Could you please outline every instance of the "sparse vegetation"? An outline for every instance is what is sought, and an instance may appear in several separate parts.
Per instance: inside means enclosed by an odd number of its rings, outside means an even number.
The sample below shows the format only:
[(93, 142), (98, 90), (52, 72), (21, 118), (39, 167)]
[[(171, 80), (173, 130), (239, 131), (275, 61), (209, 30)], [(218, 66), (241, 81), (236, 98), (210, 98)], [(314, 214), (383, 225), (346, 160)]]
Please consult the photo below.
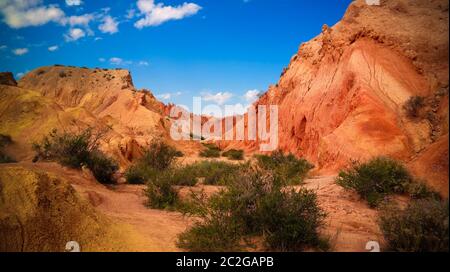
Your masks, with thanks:
[(410, 252), (449, 252), (449, 201), (444, 202), (434, 199), (423, 199), (413, 201), (403, 210), (393, 204), (385, 206), (380, 215), (379, 224), (391, 251)]
[(12, 138), (8, 135), (6, 135), (0, 134), (0, 163), (11, 163), (15, 162), (15, 160), (6, 154), (5, 155), (4, 149), (6, 146), (12, 143)]
[(420, 117), (420, 113), (421, 109), (425, 106), (425, 98), (420, 96), (412, 96), (411, 98), (407, 100), (407, 102), (403, 105), (403, 109), (404, 109), (408, 117), (412, 119), (416, 119), (416, 118)]
[(398, 162), (389, 158), (382, 157), (378, 157), (366, 163), (352, 162), (352, 166), (349, 168), (340, 172), (336, 180), (337, 184), (347, 189), (355, 190), (360, 196), (368, 202), (371, 207), (376, 207), (383, 200), (385, 196), (392, 194), (401, 194), (406, 192), (409, 185), (412, 181), (412, 178), (404, 166)]
[(59, 73), (59, 77), (62, 78), (63, 78), (67, 77), (67, 73), (66, 75), (65, 71), (60, 71)]
[(276, 151), (269, 155), (256, 155), (257, 162), (259, 167), (263, 169), (271, 171), (276, 176), (281, 180), (285, 181), (287, 185), (296, 185), (301, 184), (306, 177), (309, 171), (315, 167), (305, 159), (298, 159), (292, 154), (284, 155), (282, 151)]
[(318, 230), (321, 226), (325, 215), (322, 210), (318, 207), (315, 193), (304, 189), (299, 192), (284, 190), (282, 185), (286, 181), (280, 181), (269, 172), (251, 169), (243, 172), (239, 179), (230, 183), (227, 189), (218, 194), (213, 196), (207, 201), (201, 198), (198, 204), (199, 209), (196, 215), (201, 217), (202, 221), (186, 232), (180, 235), (178, 245), (182, 248), (192, 251), (219, 251), (242, 250), (250, 243), (248, 238), (255, 237), (262, 237), (268, 250), (296, 251), (308, 248), (323, 248), (326, 243), (319, 237)]
[(153, 141), (145, 152), (142, 158), (128, 169), (125, 174), (128, 183), (133, 184), (143, 184), (148, 181), (151, 180), (160, 173), (172, 167), (173, 163), (176, 159), (178, 157), (182, 155), (182, 153), (169, 145), (163, 142), (159, 141)]
[(243, 150), (229, 149), (231, 150), (222, 153), (222, 156), (225, 157), (226, 157), (231, 160), (243, 160), (244, 158), (244, 152)]
[(118, 169), (117, 163), (99, 150), (99, 141), (105, 132), (99, 132), (94, 134), (92, 129), (89, 128), (79, 133), (73, 133), (65, 132), (60, 134), (55, 128), (48, 136), (44, 137), (41, 142), (33, 144), (33, 148), (36, 153), (36, 157), (32, 160), (35, 162), (39, 160), (53, 160), (65, 166), (78, 169), (84, 166), (88, 167), (99, 182), (108, 184), (115, 183), (114, 174)]
[(245, 168), (249, 168), (249, 164), (233, 164), (224, 162), (214, 161), (203, 161), (184, 167), (191, 170), (197, 178), (204, 178), (204, 184), (209, 185), (227, 185), (234, 180), (239, 177), (239, 173)]
[(177, 204), (179, 200), (177, 192), (172, 187), (173, 183), (172, 183), (175, 172), (170, 169), (161, 172), (153, 176), (150, 182), (148, 182), (146, 191), (148, 198), (148, 203), (149, 207), (157, 209), (171, 209)]
[(219, 147), (218, 147), (214, 144), (206, 144), (206, 143), (202, 145), (206, 148), (199, 153), (200, 157), (209, 158), (219, 158), (221, 154), (220, 155), (221, 151)]

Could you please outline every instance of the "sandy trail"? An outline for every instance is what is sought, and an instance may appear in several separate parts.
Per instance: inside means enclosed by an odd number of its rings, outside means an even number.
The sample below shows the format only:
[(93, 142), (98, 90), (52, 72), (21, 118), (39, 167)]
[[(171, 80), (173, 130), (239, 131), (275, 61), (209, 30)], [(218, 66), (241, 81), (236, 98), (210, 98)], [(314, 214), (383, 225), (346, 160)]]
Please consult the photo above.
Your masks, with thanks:
[[(137, 251), (153, 252), (166, 251), (181, 251), (176, 246), (177, 235), (193, 225), (193, 220), (178, 213), (149, 209), (145, 204), (144, 186), (129, 185), (123, 184), (111, 186), (105, 186), (99, 183), (87, 172), (74, 170), (62, 167), (55, 163), (44, 163), (30, 164), (25, 163), (21, 166), (46, 171), (67, 179), (77, 191), (91, 203), (98, 210), (114, 221), (130, 225), (134, 235), (140, 243), (131, 245)], [(327, 212), (326, 224), (323, 233), (331, 239), (332, 251), (365, 251), (366, 242), (379, 240), (382, 245), (382, 236), (377, 224), (377, 211), (369, 208), (355, 193), (346, 191), (334, 183), (334, 175), (307, 179), (303, 187), (317, 191), (319, 205)], [(209, 186), (206, 191), (210, 193), (218, 192), (219, 187)], [(182, 188), (181, 193), (185, 195), (190, 188)]]
[(346, 191), (334, 182), (335, 176), (327, 176), (323, 177), (317, 177), (305, 180), (304, 188), (315, 190), (317, 193), (319, 204), (327, 214), (326, 222), (326, 226), (323, 232), (330, 237), (332, 246), (332, 251), (345, 252), (364, 252), (367, 242), (372, 241), (376, 241), (383, 245), (383, 239), (377, 223), (377, 211), (369, 208), (367, 204), (361, 200), (357, 194), (352, 192)]
[(181, 251), (176, 245), (177, 236), (191, 226), (192, 222), (189, 218), (184, 216), (179, 213), (149, 209), (145, 204), (146, 198), (143, 191), (145, 186), (128, 185), (124, 184), (111, 186), (105, 186), (99, 183), (88, 173), (62, 167), (55, 163), (45, 163), (31, 164), (22, 164), (20, 165), (39, 170), (43, 170), (59, 176), (71, 183), (78, 193), (90, 201), (93, 206), (99, 211), (107, 216), (115, 222), (127, 224), (136, 232), (132, 234), (139, 243), (131, 245), (135, 251), (150, 252), (170, 252)]

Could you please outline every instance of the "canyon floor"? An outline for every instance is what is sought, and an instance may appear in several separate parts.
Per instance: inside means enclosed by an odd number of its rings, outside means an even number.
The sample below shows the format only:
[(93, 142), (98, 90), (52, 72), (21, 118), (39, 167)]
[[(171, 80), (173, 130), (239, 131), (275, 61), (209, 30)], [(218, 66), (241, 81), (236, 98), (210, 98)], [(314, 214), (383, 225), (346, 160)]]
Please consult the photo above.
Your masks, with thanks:
[[(113, 222), (125, 227), (126, 237), (133, 237), (128, 245), (123, 245), (124, 249), (132, 248), (133, 251), (158, 252), (172, 252), (182, 250), (176, 246), (177, 236), (194, 224), (194, 219), (177, 212), (164, 211), (151, 209), (146, 206), (145, 186), (122, 184), (105, 186), (95, 181), (88, 172), (79, 171), (62, 167), (55, 163), (17, 163), (7, 167), (19, 167), (34, 171), (41, 171), (58, 176), (68, 181), (80, 196), (91, 203), (99, 213), (104, 215)], [(335, 175), (312, 177), (306, 180), (303, 186), (317, 192), (319, 203), (327, 214), (326, 223), (322, 233), (330, 239), (331, 251), (348, 252), (366, 251), (365, 247), (368, 241), (376, 241), (382, 243), (382, 237), (377, 224), (377, 212), (369, 207), (355, 194), (344, 190), (334, 183)], [(203, 189), (210, 194), (221, 189), (219, 187), (198, 185), (192, 189)], [(185, 187), (179, 190), (189, 192), (190, 188)]]

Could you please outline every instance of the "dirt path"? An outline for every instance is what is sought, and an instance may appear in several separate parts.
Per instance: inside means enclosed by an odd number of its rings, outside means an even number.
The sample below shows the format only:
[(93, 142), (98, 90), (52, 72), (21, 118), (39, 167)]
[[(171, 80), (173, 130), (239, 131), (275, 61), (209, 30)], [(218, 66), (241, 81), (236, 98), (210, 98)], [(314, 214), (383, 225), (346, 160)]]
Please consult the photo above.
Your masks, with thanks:
[(193, 222), (179, 213), (148, 209), (145, 205), (146, 199), (143, 186), (128, 185), (103, 186), (93, 179), (88, 172), (82, 172), (62, 167), (54, 163), (45, 163), (31, 164), (20, 164), (29, 168), (47, 171), (63, 178), (70, 182), (79, 194), (88, 199), (95, 208), (107, 216), (115, 222), (127, 224), (135, 231), (134, 235), (139, 244), (132, 244), (134, 251), (155, 252), (166, 252), (181, 251), (176, 246), (177, 235), (187, 229)]
[(345, 252), (355, 252), (365, 251), (366, 244), (370, 241), (377, 241), (382, 245), (383, 241), (382, 236), (377, 223), (377, 211), (369, 208), (367, 204), (360, 200), (359, 196), (354, 193), (346, 191), (334, 182), (335, 176), (328, 176), (324, 177), (317, 177), (306, 180), (304, 187), (316, 191), (318, 196), (319, 204), (327, 213), (326, 224), (324, 233), (331, 238), (332, 247), (332, 251)]
[[(62, 167), (55, 163), (46, 163), (30, 164), (25, 163), (20, 165), (30, 168), (47, 171), (68, 180), (76, 190), (84, 197), (98, 210), (116, 222), (129, 225), (133, 231), (132, 235), (139, 241), (137, 245), (133, 244), (133, 248), (137, 251), (181, 251), (176, 246), (177, 236), (192, 225), (192, 220), (176, 212), (170, 212), (150, 209), (145, 206), (144, 186), (128, 185), (124, 184), (107, 187), (98, 183), (87, 171), (78, 171)], [(366, 243), (370, 241), (382, 241), (382, 237), (378, 228), (376, 210), (371, 209), (355, 194), (344, 190), (334, 183), (334, 176), (312, 178), (305, 181), (304, 187), (316, 191), (320, 206), (327, 212), (326, 226), (323, 231), (325, 235), (330, 237), (333, 251), (365, 251)], [(218, 191), (210, 185), (208, 191), (212, 193)], [(182, 192), (187, 189), (183, 187)]]

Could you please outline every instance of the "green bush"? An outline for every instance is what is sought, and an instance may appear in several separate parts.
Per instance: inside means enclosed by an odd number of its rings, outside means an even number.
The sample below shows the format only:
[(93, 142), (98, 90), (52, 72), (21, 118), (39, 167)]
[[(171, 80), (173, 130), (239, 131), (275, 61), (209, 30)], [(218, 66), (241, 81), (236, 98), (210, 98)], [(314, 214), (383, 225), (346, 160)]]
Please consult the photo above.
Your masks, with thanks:
[(367, 201), (371, 207), (376, 207), (387, 195), (394, 194), (399, 194), (406, 193), (410, 184), (412, 183), (413, 179), (405, 167), (400, 163), (392, 159), (383, 157), (378, 157), (365, 163), (353, 162), (351, 167), (340, 172), (337, 178), (336, 183), (346, 189), (355, 190), (361, 197)]
[(420, 117), (420, 113), (421, 109), (425, 106), (425, 98), (420, 96), (413, 96), (403, 105), (403, 109), (404, 109), (406, 113), (409, 118), (414, 119)]
[(407, 189), (408, 194), (409, 194), (412, 199), (425, 199), (429, 198), (433, 199), (440, 200), (441, 198), (439, 194), (428, 187), (425, 183), (421, 182), (412, 182), (414, 183), (410, 183)]
[(202, 145), (206, 148), (200, 152), (199, 155), (200, 157), (209, 158), (218, 158), (220, 157), (221, 149), (214, 144), (212, 144), (208, 143), (207, 145), (206, 143)]
[(190, 251), (225, 251), (243, 249), (248, 238), (257, 236), (263, 238), (268, 249), (288, 251), (296, 251), (308, 248), (321, 247), (326, 244), (319, 236), (318, 231), (322, 224), (325, 215), (317, 204), (316, 196), (314, 192), (302, 189), (300, 192), (284, 190), (282, 185), (286, 182), (278, 180), (269, 172), (250, 169), (243, 172), (235, 182), (230, 183), (227, 189), (211, 197), (207, 202), (203, 201), (198, 204), (199, 209), (197, 215), (203, 219), (191, 229), (179, 236), (179, 246)]
[(425, 199), (421, 200), (416, 200), (410, 203), (407, 208), (403, 210), (393, 205), (385, 206), (380, 215), (379, 225), (389, 246), (389, 250), (403, 252), (449, 252), (449, 201), (444, 202), (433, 199)]
[(243, 160), (244, 158), (244, 151), (242, 150), (230, 149), (232, 150), (227, 151), (223, 153), (222, 154), (223, 157), (227, 157), (228, 159), (235, 160)]
[(56, 161), (62, 165), (80, 170), (83, 165), (88, 167), (99, 182), (109, 184), (115, 182), (114, 175), (118, 168), (117, 163), (99, 150), (99, 145), (98, 141), (102, 138), (103, 132), (99, 132), (98, 134), (94, 134), (91, 128), (89, 128), (79, 133), (73, 133), (65, 132), (61, 134), (54, 130), (40, 142), (33, 144), (33, 148), (36, 153), (35, 158), (32, 160), (35, 162), (39, 160), (52, 160)]
[(146, 181), (148, 177), (148, 175), (143, 167), (139, 165), (131, 165), (125, 172), (125, 177), (128, 183), (131, 184), (144, 184)]
[(248, 164), (233, 164), (225, 162), (215, 161), (202, 161), (194, 164), (189, 167), (197, 178), (203, 178), (206, 185), (227, 185), (235, 180), (239, 176), (239, 172), (243, 169), (249, 166)]
[(134, 164), (127, 169), (125, 173), (125, 177), (128, 183), (133, 184), (143, 184), (157, 175), (161, 172), (165, 171), (172, 167), (177, 158), (184, 155), (183, 153), (179, 151), (167, 144), (163, 142), (159, 141), (153, 141), (148, 148), (144, 153), (143, 157)]
[(11, 163), (16, 162), (15, 160), (6, 154), (5, 153), (3, 149), (8, 145), (13, 143), (12, 138), (8, 135), (6, 135), (0, 134), (0, 163)]
[(269, 155), (256, 155), (257, 162), (259, 167), (266, 170), (270, 171), (278, 178), (286, 182), (286, 185), (296, 185), (301, 184), (306, 177), (309, 171), (315, 167), (305, 159), (298, 159), (292, 154), (284, 155), (282, 151), (276, 151)]
[(153, 177), (147, 184), (147, 188), (146, 192), (148, 197), (148, 204), (151, 208), (160, 209), (173, 209), (177, 205), (179, 200), (177, 192), (172, 188), (173, 184), (172, 182), (174, 174), (174, 171), (170, 169), (163, 171)]
[(100, 183), (107, 184), (112, 184), (116, 182), (114, 175), (118, 170), (119, 168), (118, 164), (111, 158), (107, 157), (104, 153), (100, 152), (98, 151), (91, 152), (89, 158), (87, 162), (87, 166), (92, 172), (94, 176)]
[(146, 151), (143, 156), (139, 161), (139, 163), (149, 166), (157, 170), (164, 170), (170, 167), (176, 159), (178, 157), (182, 154), (177, 150), (169, 145), (163, 142), (159, 141), (153, 141), (150, 146)]

